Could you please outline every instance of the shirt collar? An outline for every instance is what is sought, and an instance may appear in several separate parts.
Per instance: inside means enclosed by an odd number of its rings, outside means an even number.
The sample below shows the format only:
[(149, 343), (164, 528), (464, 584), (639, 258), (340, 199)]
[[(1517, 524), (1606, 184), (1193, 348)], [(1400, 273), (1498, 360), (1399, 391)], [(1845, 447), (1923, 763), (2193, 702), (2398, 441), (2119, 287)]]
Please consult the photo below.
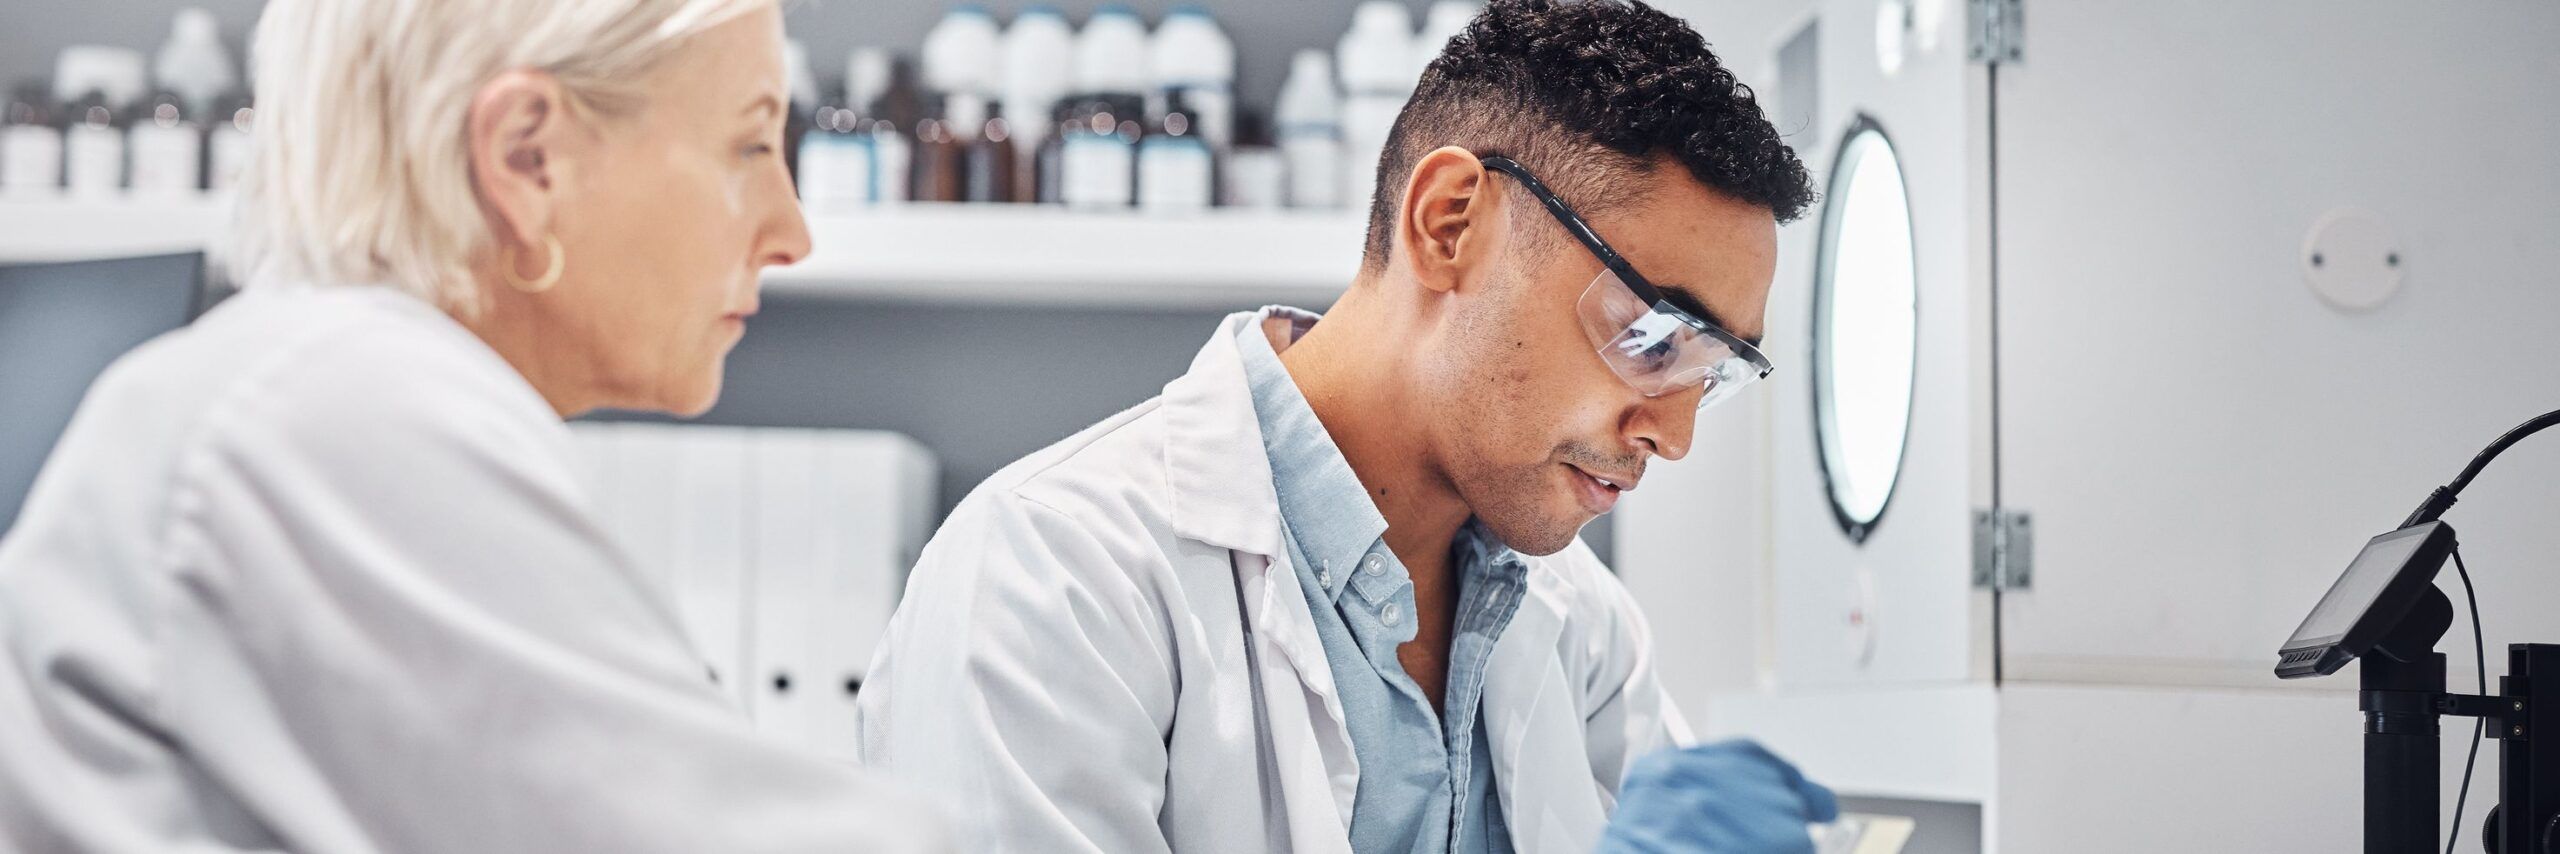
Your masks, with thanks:
[[(1237, 345), (1255, 408), (1284, 526), (1329, 596), (1338, 597), (1367, 553), (1385, 533), (1387, 523), (1280, 360), (1279, 352), (1317, 323), (1321, 316), (1303, 310), (1273, 305), (1237, 330)], [(1275, 330), (1286, 338), (1276, 346), (1271, 339)]]
[[(1258, 419), (1284, 526), (1329, 598), (1337, 599), (1356, 577), (1364, 559), (1386, 531), (1387, 523), (1282, 363), (1278, 354), (1322, 319), (1315, 312), (1274, 305), (1260, 311), (1236, 331), (1236, 344)], [(1526, 560), (1479, 521), (1471, 519), (1459, 532), (1460, 572), (1517, 581), (1526, 576)], [(1286, 336), (1276, 347), (1271, 338), (1275, 333)]]

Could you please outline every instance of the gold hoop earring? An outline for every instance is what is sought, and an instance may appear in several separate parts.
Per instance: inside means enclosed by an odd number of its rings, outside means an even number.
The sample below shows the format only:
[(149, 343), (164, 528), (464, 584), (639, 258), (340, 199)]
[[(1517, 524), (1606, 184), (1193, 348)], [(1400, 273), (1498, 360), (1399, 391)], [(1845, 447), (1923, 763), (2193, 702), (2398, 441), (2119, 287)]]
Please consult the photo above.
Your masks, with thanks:
[(565, 253), (555, 236), (545, 234), (544, 241), (550, 259), (546, 271), (536, 280), (527, 280), (517, 275), (514, 254), (510, 249), (504, 265), (504, 273), (511, 287), (526, 294), (537, 294), (547, 291), (558, 283), (565, 269)]

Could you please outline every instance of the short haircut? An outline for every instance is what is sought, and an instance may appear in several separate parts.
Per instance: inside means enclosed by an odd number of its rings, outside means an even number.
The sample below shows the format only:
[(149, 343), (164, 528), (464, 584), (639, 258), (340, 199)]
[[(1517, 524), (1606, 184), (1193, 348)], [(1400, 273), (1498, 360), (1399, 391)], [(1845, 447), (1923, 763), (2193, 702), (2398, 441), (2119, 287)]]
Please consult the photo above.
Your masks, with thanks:
[(569, 94), (570, 108), (608, 117), (636, 110), (646, 99), (633, 82), (696, 33), (775, 3), (768, 0), (269, 0), (256, 30), (254, 57), (256, 151), (242, 178), (232, 261), (245, 287), (272, 282), (385, 285), (409, 292), (449, 311), (476, 312), (482, 296), (470, 272), (471, 259), (493, 246), (494, 234), (475, 192), (465, 132), (468, 111), (482, 84), (506, 70), (532, 68), (553, 74)]
[(1373, 272), (1386, 264), (1405, 185), (1417, 160), (1442, 145), (1463, 147), (1481, 156), (1504, 155), (1520, 161), (1586, 215), (1630, 200), (1638, 179), (1650, 173), (1659, 157), (1676, 161), (1705, 186), (1770, 210), (1781, 223), (1795, 220), (1816, 199), (1804, 167), (1763, 114), (1750, 87), (1740, 84), (1689, 25), (1638, 0), (1494, 0), (1430, 63), (1392, 129), (1377, 166), (1363, 265)]

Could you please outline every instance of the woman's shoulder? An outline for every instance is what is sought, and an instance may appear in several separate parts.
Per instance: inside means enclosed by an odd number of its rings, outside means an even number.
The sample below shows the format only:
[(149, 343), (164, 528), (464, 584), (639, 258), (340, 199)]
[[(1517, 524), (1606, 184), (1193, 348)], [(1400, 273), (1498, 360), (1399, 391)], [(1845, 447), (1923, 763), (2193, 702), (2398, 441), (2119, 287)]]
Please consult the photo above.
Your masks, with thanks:
[(87, 404), (120, 419), (144, 419), (202, 435), (225, 431), (353, 433), (384, 438), (495, 423), (514, 423), (530, 429), (556, 428), (559, 420), (515, 371), (460, 325), (416, 298), (384, 288), (337, 286), (253, 290), (227, 301), (188, 327), (157, 339), (119, 360), (94, 386)]

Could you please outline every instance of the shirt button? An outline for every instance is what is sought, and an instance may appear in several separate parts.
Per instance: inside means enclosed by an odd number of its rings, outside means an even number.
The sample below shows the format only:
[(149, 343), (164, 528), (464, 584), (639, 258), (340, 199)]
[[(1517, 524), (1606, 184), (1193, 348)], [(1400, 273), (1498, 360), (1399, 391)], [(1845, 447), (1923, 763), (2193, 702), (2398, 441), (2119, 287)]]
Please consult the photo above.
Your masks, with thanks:
[(1383, 559), (1378, 555), (1372, 554), (1366, 557), (1363, 562), (1363, 571), (1372, 576), (1378, 576), (1383, 575), (1384, 571)]
[(1386, 626), (1393, 626), (1399, 623), (1402, 609), (1398, 603), (1390, 602), (1383, 606), (1380, 613), (1380, 619)]
[(1332, 585), (1330, 577), (1329, 569), (1320, 568), (1317, 577), (1320, 586), (1329, 589)]

